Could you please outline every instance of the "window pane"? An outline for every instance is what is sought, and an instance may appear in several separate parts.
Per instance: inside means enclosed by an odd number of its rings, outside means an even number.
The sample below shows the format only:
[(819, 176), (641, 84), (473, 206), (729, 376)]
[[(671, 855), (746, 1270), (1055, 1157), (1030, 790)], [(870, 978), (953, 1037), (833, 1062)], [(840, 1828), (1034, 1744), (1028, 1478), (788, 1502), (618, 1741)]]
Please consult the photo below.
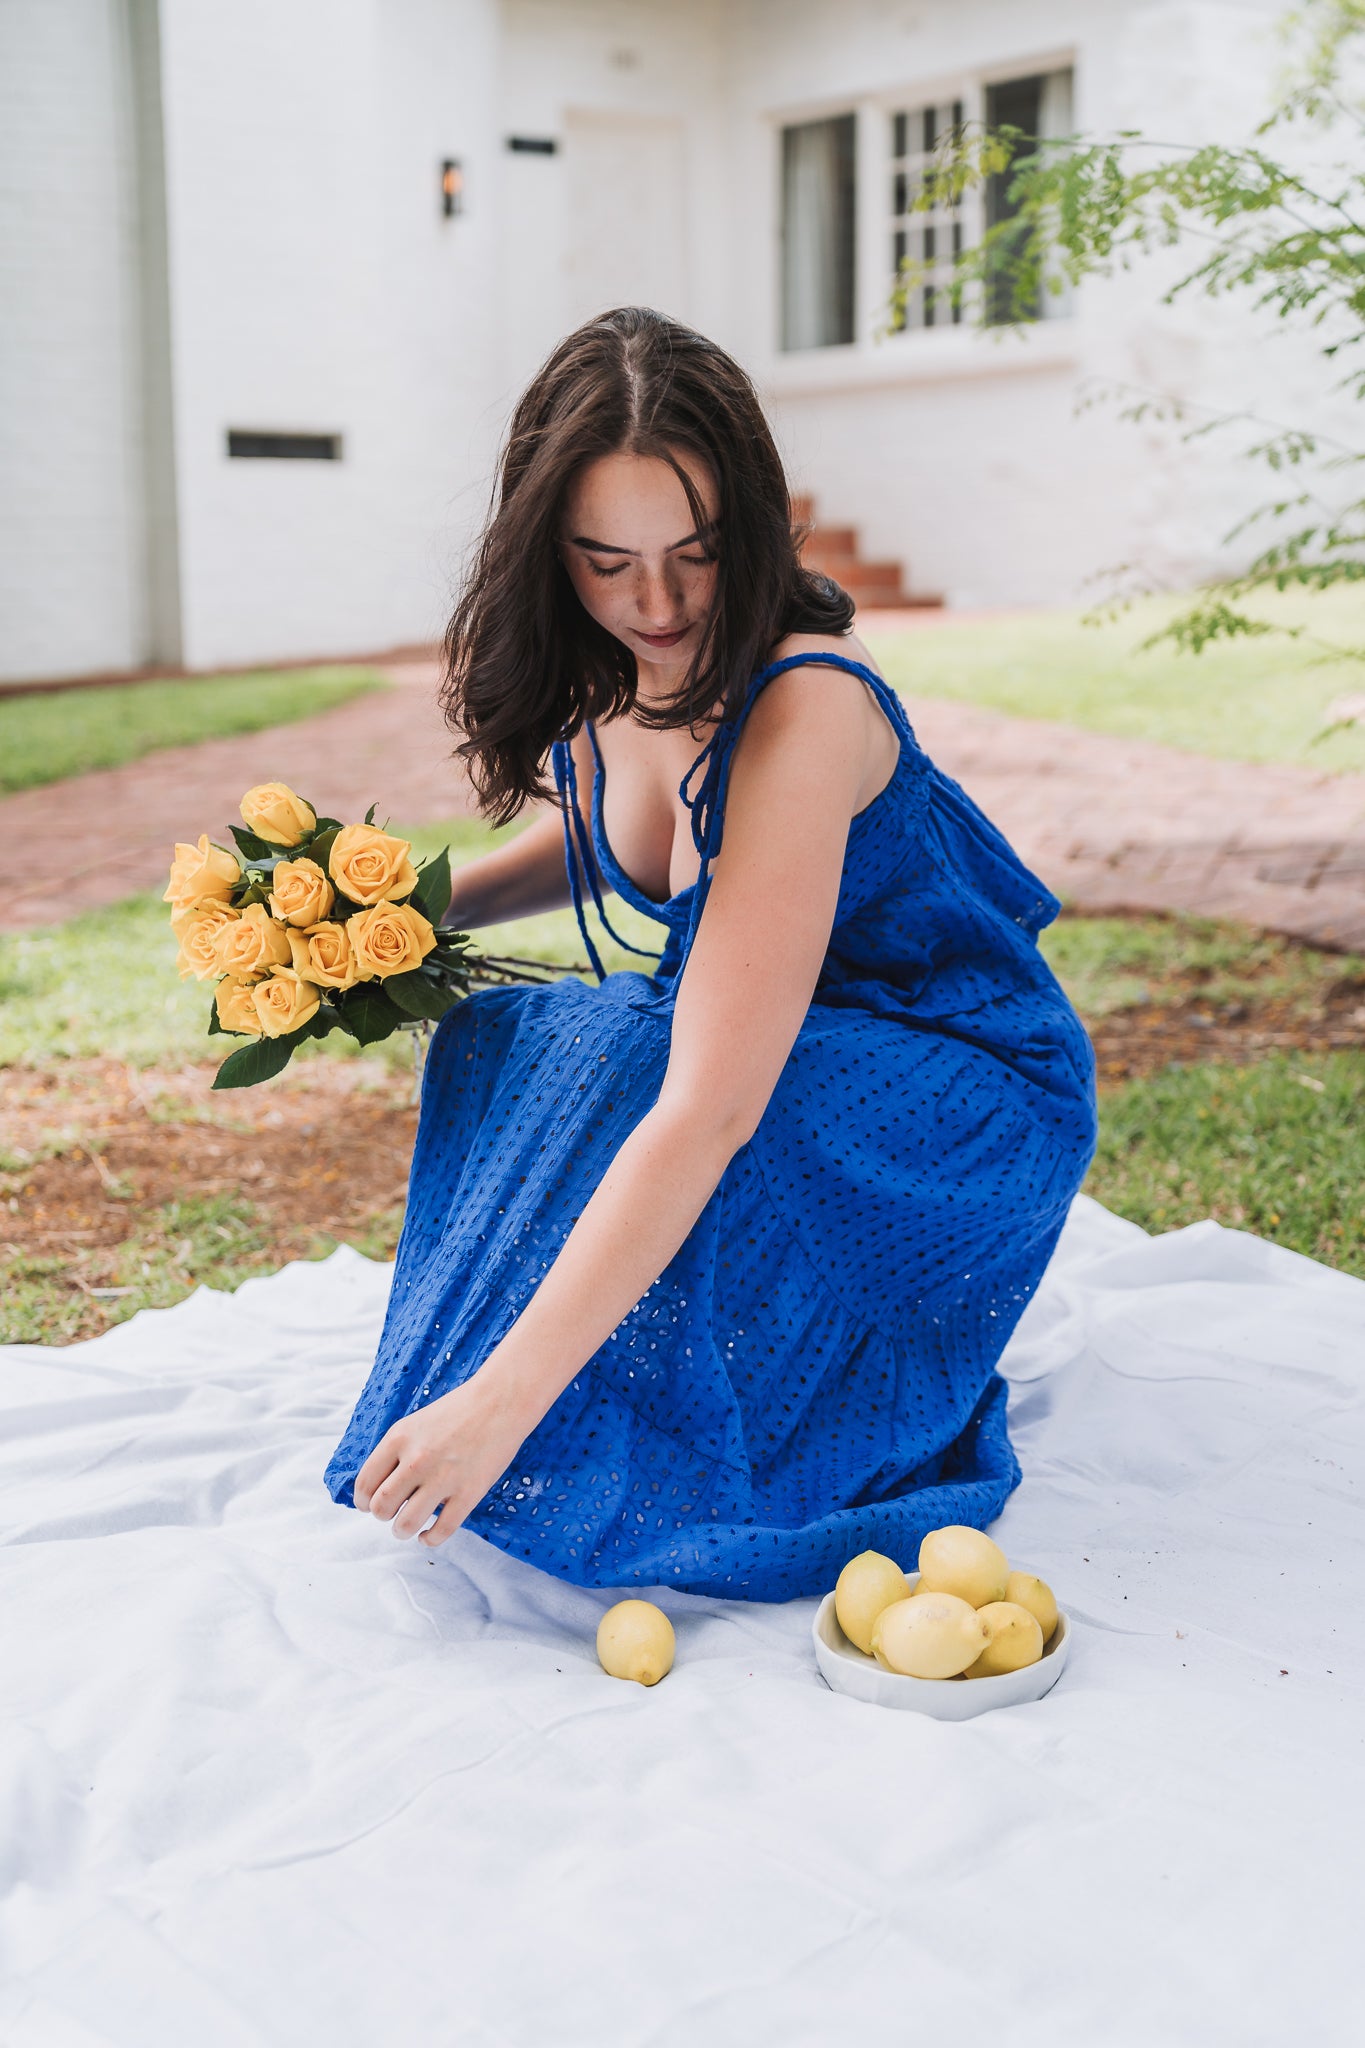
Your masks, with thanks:
[(784, 128), (782, 135), (782, 349), (791, 350), (851, 342), (854, 337), (854, 264), (855, 228), (854, 116), (850, 114)]
[[(988, 127), (1010, 126), (1023, 131), (1012, 152), (1014, 158), (1031, 155), (1044, 131), (1042, 119), (1045, 93), (1055, 100), (1056, 90), (1051, 79), (1071, 77), (1066, 73), (1023, 77), (992, 85), (986, 90), (985, 116)], [(1036, 319), (1043, 315), (1042, 294), (1036, 291), (1025, 303), (1015, 303), (1005, 274), (987, 280), (987, 320), (997, 324), (1019, 318)], [(986, 180), (985, 217), (988, 228), (1013, 218), (1019, 205), (1008, 196), (1013, 173), (1009, 167)]]

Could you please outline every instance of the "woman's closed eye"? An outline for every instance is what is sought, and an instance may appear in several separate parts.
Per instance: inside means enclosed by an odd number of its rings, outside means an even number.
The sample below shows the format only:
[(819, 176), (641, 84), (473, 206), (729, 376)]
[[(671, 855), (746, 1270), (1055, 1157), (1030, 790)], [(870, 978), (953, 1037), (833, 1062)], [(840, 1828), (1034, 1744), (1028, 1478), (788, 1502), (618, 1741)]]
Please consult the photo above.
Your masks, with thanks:
[[(594, 575), (601, 578), (612, 578), (623, 572), (630, 564), (621, 563), (611, 568), (601, 567), (589, 557), (588, 565)], [(690, 566), (708, 566), (714, 557), (700, 555), (698, 556), (680, 556), (674, 559), (683, 564)]]

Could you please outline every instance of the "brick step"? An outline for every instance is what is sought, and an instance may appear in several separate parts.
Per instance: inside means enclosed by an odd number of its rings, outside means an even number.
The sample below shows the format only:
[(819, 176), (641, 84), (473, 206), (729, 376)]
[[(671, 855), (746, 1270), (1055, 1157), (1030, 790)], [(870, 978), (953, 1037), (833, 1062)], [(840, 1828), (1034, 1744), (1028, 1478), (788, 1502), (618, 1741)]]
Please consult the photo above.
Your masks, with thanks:
[(792, 517), (796, 526), (808, 528), (800, 557), (805, 567), (832, 578), (850, 595), (856, 608), (906, 609), (939, 607), (943, 600), (937, 596), (913, 596), (903, 588), (903, 565), (892, 561), (863, 561), (858, 552), (858, 530), (851, 526), (819, 526), (814, 524), (814, 499), (803, 492), (792, 496)]
[(808, 547), (801, 553), (804, 566), (828, 575), (845, 584), (858, 583), (868, 588), (900, 590), (903, 572), (897, 562), (865, 562), (851, 554)]

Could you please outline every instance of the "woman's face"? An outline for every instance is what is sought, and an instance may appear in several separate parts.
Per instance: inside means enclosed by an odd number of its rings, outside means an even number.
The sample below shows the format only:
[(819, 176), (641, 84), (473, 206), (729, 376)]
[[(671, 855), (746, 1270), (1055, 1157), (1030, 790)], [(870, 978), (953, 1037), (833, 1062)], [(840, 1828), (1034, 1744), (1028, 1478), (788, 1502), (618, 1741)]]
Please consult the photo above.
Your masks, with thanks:
[[(558, 539), (560, 552), (580, 601), (593, 619), (637, 656), (641, 685), (670, 689), (691, 660), (714, 593), (718, 563), (706, 555), (705, 542), (717, 544), (714, 530), (698, 532), (680, 479), (668, 463), (654, 456), (614, 453), (583, 465), (567, 490)], [(678, 457), (705, 508), (707, 524), (713, 528), (718, 509), (716, 486), (705, 464), (679, 450)]]

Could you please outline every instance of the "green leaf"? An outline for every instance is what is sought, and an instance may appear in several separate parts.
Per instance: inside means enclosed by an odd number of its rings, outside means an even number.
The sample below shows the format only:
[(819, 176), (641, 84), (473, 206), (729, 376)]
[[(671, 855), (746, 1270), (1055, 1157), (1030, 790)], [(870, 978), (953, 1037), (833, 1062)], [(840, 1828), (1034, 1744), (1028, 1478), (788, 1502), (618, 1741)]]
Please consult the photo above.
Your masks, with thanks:
[(224, 1028), (219, 1019), (217, 1010), (216, 997), (211, 999), (210, 1006), (210, 1019), (207, 1029), (209, 1035), (225, 1035)]
[(328, 874), (330, 853), (341, 828), (329, 821), (319, 821), (321, 829), (301, 847), (295, 858), (306, 858), (312, 860)]
[(373, 826), (378, 803), (372, 803), (366, 813), (363, 821), (366, 826)]
[(450, 900), (451, 882), (449, 847), (442, 849), (420, 868), (416, 885), (407, 901), (435, 926), (445, 913)]
[(460, 992), (445, 986), (419, 969), (404, 974), (387, 978), (383, 985), (385, 993), (409, 1018), (438, 1019), (460, 998)]
[(241, 1047), (227, 1058), (219, 1068), (212, 1084), (214, 1091), (255, 1085), (282, 1071), (288, 1063), (296, 1046), (310, 1033), (306, 1029), (277, 1038), (261, 1038)]
[(337, 1017), (341, 1026), (362, 1045), (375, 1043), (389, 1036), (404, 1019), (405, 1014), (378, 986), (362, 985), (348, 992), (337, 1005)]
[(280, 855), (282, 849), (244, 827), (233, 825), (229, 829), (242, 856), (253, 865), (261, 860)]

